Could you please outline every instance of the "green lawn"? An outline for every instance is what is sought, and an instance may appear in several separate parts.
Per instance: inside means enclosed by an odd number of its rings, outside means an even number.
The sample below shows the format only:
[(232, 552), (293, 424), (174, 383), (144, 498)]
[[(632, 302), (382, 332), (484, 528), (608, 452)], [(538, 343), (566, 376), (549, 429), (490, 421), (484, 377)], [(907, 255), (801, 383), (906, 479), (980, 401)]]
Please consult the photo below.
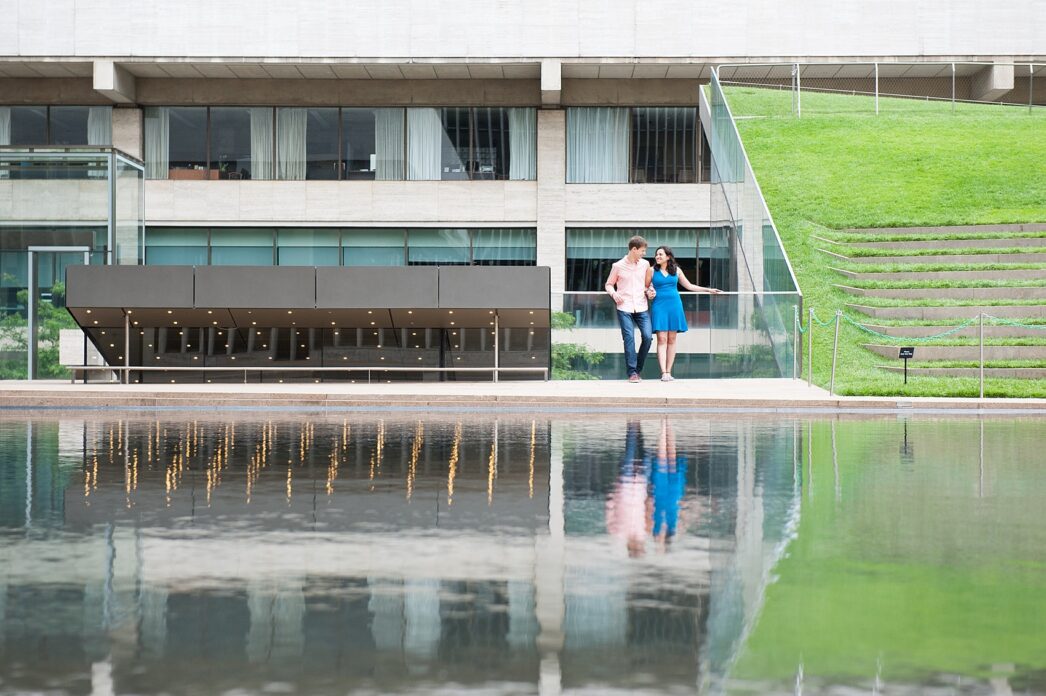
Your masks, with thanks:
[[(810, 238), (846, 228), (889, 227), (1046, 222), (1046, 109), (957, 104), (954, 114), (950, 105), (881, 99), (882, 114), (875, 116), (868, 97), (803, 94), (803, 119), (790, 116), (790, 93), (741, 87), (724, 88), (753, 168), (793, 265), (808, 307), (814, 307), (819, 317), (826, 320), (845, 304), (871, 304), (832, 287), (847, 281), (828, 267), (839, 264), (816, 249), (825, 244)], [(841, 394), (977, 395), (977, 381), (921, 378), (903, 385), (903, 378), (874, 368), (887, 362), (860, 347), (867, 336), (845, 324), (841, 332), (836, 388)], [(826, 387), (831, 373), (832, 329), (814, 328), (814, 379)], [(985, 391), (1000, 395), (1046, 397), (1046, 383), (999, 380)], [(891, 256), (891, 252), (860, 250), (861, 254)], [(853, 263), (851, 270), (865, 270)]]

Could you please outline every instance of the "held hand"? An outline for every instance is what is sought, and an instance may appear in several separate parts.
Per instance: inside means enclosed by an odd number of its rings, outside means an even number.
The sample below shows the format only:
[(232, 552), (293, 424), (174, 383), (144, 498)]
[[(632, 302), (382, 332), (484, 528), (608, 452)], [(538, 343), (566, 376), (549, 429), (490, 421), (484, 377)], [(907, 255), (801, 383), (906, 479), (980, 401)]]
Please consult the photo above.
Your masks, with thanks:
[(646, 289), (646, 295), (648, 299), (653, 299), (656, 295), (656, 290), (652, 287), (650, 287)]

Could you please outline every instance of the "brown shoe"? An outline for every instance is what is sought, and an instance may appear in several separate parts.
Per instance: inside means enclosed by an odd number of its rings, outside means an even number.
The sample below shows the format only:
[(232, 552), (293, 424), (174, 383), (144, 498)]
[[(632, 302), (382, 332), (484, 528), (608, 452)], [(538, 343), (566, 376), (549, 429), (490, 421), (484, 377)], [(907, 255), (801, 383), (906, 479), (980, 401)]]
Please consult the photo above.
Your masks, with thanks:
[(628, 381), (630, 383), (638, 383), (642, 380), (641, 379), (638, 374), (633, 374), (629, 376)]

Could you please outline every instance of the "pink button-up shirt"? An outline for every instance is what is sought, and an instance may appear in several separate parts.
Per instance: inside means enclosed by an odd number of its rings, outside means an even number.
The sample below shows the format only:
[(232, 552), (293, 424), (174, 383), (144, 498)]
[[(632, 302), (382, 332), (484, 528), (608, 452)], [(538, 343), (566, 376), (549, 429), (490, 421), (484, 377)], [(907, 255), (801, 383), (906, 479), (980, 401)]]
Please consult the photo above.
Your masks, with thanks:
[(649, 262), (642, 258), (636, 263), (631, 263), (627, 256), (613, 264), (611, 272), (605, 286), (606, 291), (614, 299), (618, 310), (629, 313), (644, 312), (648, 310), (648, 303), (645, 284), (647, 271), (650, 267)]

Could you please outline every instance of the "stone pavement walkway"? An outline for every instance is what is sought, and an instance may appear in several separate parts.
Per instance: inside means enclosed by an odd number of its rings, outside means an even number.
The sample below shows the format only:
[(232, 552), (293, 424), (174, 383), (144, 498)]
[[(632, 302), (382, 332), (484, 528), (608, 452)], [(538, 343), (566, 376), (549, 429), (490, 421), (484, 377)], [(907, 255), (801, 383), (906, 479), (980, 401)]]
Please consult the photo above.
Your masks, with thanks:
[(289, 408), (443, 409), (460, 408), (606, 411), (644, 409), (675, 411), (736, 410), (773, 412), (803, 410), (868, 411), (910, 411), (915, 410), (997, 412), (1011, 411), (1029, 415), (1046, 414), (1046, 399), (911, 398), (907, 397), (849, 397), (829, 395), (826, 390), (792, 379), (723, 379), (715, 380), (679, 380), (669, 383), (648, 380), (636, 385), (621, 381), (479, 382), (396, 382), (380, 384), (302, 383), (149, 384), (145, 385), (86, 384), (52, 381), (0, 381), (0, 408), (88, 408), (121, 409), (148, 408), (258, 409)]

